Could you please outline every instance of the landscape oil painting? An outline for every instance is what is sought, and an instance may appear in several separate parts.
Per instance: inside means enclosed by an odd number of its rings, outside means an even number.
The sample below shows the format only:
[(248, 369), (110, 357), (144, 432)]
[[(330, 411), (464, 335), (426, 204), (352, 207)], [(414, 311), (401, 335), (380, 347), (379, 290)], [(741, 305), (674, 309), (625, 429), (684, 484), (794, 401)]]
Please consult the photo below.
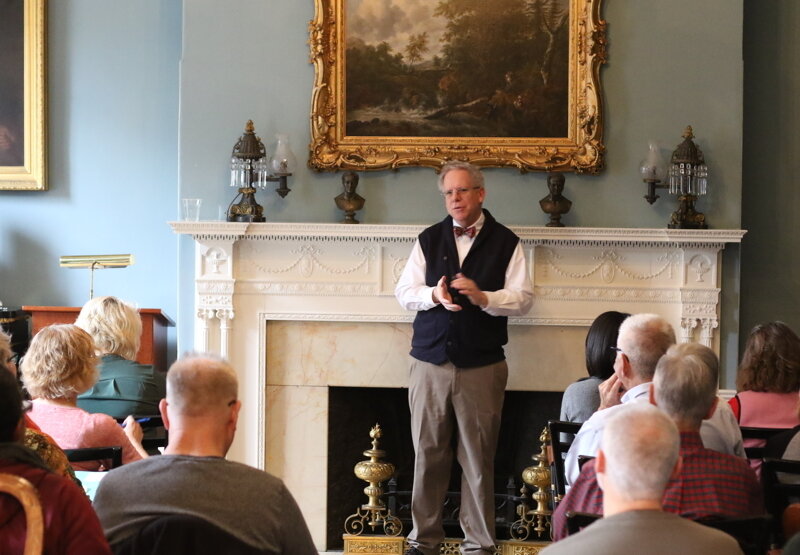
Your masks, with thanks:
[(367, 170), (419, 166), (439, 167), (449, 159), (467, 160), (481, 166), (513, 166), (522, 170), (597, 171), (602, 167), (604, 152), (602, 141), (602, 97), (598, 67), (606, 61), (605, 23), (599, 16), (601, 0), (329, 0), (316, 0), (316, 18), (309, 23), (311, 59), (315, 66), (315, 84), (312, 96), (312, 140), (309, 165), (318, 170), (358, 169)]
[(45, 70), (46, 0), (0, 0), (0, 190), (47, 190), (46, 169), (46, 75)]
[(346, 135), (382, 136), (545, 137), (567, 136), (568, 43), (569, 0), (495, 0), (491, 2), (468, 0), (398, 0), (391, 2), (348, 0), (345, 14), (346, 58)]

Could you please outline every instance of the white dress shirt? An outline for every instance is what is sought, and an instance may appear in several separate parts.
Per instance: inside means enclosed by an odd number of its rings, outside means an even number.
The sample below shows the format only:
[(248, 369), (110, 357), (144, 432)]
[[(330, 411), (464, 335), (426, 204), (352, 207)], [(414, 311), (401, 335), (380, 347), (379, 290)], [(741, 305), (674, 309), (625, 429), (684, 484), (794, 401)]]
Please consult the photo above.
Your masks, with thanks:
[[(583, 425), (576, 436), (566, 456), (565, 463), (565, 475), (567, 485), (573, 484), (580, 474), (578, 462), (578, 457), (582, 455), (595, 457), (599, 449), (604, 427), (609, 418), (615, 414), (621, 406), (629, 402), (649, 402), (649, 392), (650, 382), (630, 388), (622, 398), (622, 404), (597, 411)], [(734, 415), (727, 402), (720, 400), (715, 411), (710, 419), (703, 420), (700, 431), (701, 438), (705, 447), (712, 450), (742, 457), (745, 455), (741, 433)]]
[[(533, 294), (521, 243), (518, 242), (506, 269), (504, 288), (496, 291), (484, 291), (487, 297), (487, 305), (481, 309), (493, 316), (518, 316), (527, 313), (532, 306)], [(419, 241), (417, 239), (395, 290), (395, 295), (401, 305), (407, 310), (419, 311), (434, 308), (438, 303), (433, 302), (433, 287), (428, 286), (425, 281), (426, 263)], [(475, 225), (477, 234), (472, 238), (465, 234), (455, 238), (460, 264), (462, 263), (482, 228), (486, 217), (482, 213)]]

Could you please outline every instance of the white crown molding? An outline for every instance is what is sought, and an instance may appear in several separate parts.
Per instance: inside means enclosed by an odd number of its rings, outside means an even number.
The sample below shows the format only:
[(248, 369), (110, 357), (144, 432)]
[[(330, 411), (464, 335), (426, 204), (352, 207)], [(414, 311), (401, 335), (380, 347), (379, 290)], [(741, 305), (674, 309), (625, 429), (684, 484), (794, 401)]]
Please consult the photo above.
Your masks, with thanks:
[[(235, 240), (245, 238), (257, 240), (303, 240), (326, 241), (334, 240), (359, 241), (383, 241), (398, 242), (413, 241), (426, 226), (402, 224), (360, 224), (356, 225), (317, 223), (244, 223), (213, 221), (203, 221), (195, 222), (179, 221), (169, 223), (175, 233), (190, 235), (197, 240), (219, 239), (224, 240)], [(739, 243), (746, 232), (745, 230), (697, 230), (622, 228), (593, 228), (575, 227), (553, 228), (538, 226), (508, 226), (527, 244), (576, 245), (606, 243), (621, 246), (632, 246), (636, 244), (691, 245), (718, 245), (720, 249), (725, 243)]]

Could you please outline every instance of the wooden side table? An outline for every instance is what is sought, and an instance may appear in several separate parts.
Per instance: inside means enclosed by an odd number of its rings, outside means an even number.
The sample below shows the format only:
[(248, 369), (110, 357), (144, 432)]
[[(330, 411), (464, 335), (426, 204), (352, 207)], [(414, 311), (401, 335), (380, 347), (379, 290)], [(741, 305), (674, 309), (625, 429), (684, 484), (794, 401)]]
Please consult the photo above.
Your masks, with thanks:
[[(139, 309), (142, 321), (142, 332), (140, 348), (136, 356), (137, 363), (153, 365), (158, 371), (167, 372), (167, 328), (176, 325), (161, 309)], [(82, 307), (27, 306), (23, 306), (21, 309), (31, 314), (31, 338), (44, 327), (53, 324), (73, 324)]]

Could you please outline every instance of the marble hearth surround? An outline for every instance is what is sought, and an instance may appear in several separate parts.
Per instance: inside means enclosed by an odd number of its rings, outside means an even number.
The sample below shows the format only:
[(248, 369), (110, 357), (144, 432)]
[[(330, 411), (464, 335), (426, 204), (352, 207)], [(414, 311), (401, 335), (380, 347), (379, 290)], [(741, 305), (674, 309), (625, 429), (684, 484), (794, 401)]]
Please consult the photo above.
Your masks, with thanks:
[[(243, 407), (236, 439), (229, 457), (267, 470), (283, 478), (303, 509), (318, 547), (324, 548), (327, 475), (327, 387), (332, 386), (371, 387), (404, 387), (413, 314), (400, 309), (392, 293), (417, 234), (424, 225), (257, 224), (212, 222), (170, 222), (175, 233), (191, 235), (195, 241), (195, 350), (218, 352), (230, 359), (240, 374)], [(582, 344), (587, 326), (601, 311), (656, 312), (671, 320), (682, 341), (698, 340), (719, 350), (718, 326), (721, 279), (721, 252), (726, 243), (740, 243), (744, 230), (689, 230), (511, 227), (522, 239), (535, 294), (534, 306), (527, 315), (511, 320), (508, 354), (510, 370), (509, 390), (559, 391), (583, 373)], [(353, 430), (363, 434), (368, 448), (367, 430)]]

